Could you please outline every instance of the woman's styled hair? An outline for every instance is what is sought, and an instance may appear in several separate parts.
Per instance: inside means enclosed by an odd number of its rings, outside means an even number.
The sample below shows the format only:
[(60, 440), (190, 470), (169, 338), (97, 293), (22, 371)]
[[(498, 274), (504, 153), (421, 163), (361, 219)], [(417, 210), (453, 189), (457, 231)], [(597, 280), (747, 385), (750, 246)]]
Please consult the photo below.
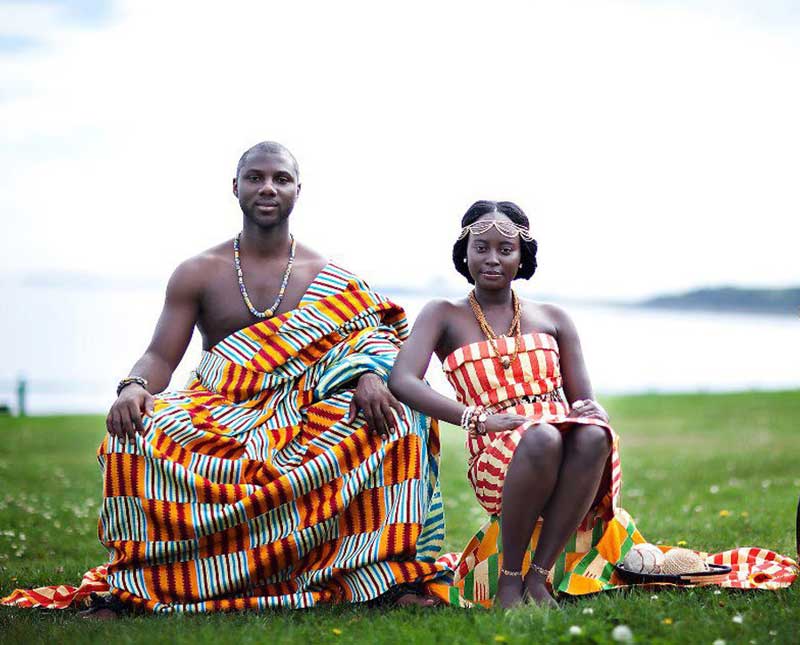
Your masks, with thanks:
[[(462, 228), (471, 224), (487, 213), (498, 212), (503, 214), (516, 224), (529, 229), (529, 221), (522, 209), (513, 202), (505, 201), (500, 202), (481, 200), (472, 204), (462, 218), (461, 223)], [(537, 267), (536, 255), (538, 246), (536, 240), (526, 241), (520, 237), (521, 255), (521, 265), (514, 279), (521, 278), (528, 279), (534, 274)], [(453, 247), (452, 256), (456, 270), (466, 278), (470, 284), (474, 284), (474, 280), (470, 274), (465, 261), (469, 235), (455, 242)]]

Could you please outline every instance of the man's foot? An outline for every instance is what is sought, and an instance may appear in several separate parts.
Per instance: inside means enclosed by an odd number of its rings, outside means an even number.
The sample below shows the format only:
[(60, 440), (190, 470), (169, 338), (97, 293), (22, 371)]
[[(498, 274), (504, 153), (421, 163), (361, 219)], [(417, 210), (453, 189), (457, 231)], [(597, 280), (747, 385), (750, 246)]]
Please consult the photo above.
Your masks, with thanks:
[(92, 608), (79, 612), (79, 615), (84, 619), (101, 621), (114, 620), (120, 618), (119, 614), (111, 609), (105, 608)]
[(511, 576), (501, 573), (498, 579), (498, 586), (494, 601), (494, 605), (507, 609), (521, 605), (523, 602), (523, 582), (521, 576)]
[(116, 619), (126, 612), (125, 605), (116, 597), (108, 593), (104, 594), (91, 593), (90, 598), (90, 604), (89, 608), (78, 613), (83, 619), (103, 621)]
[(541, 607), (546, 608), (558, 609), (558, 604), (547, 588), (545, 579), (541, 576), (535, 573), (529, 573), (525, 579), (526, 600), (527, 600)]
[(436, 607), (440, 605), (440, 600), (434, 596), (411, 593), (405, 593), (397, 598), (395, 604), (399, 607), (415, 606), (424, 607)]

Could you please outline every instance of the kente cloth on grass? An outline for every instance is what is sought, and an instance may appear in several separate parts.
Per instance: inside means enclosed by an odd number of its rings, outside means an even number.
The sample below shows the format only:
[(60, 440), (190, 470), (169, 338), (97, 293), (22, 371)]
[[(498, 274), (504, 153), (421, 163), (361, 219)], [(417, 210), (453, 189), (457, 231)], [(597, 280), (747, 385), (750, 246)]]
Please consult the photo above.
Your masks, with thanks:
[[(489, 411), (501, 410), (529, 417), (528, 421), (514, 430), (467, 438), (468, 464), (467, 476), (481, 505), (490, 516), (461, 554), (446, 554), (439, 561), (454, 570), (453, 583), (448, 585), (437, 582), (430, 585), (431, 591), (449, 603), (462, 606), (491, 605), (496, 591), (499, 571), (502, 566), (502, 543), (499, 517), (503, 484), (509, 463), (524, 431), (535, 432), (537, 423), (551, 423), (564, 432), (574, 431), (575, 425), (588, 424), (604, 427), (610, 439), (612, 448), (598, 494), (591, 509), (569, 540), (547, 579), (555, 591), (576, 595), (591, 593), (625, 586), (612, 566), (620, 562), (634, 544), (645, 542), (628, 513), (618, 506), (621, 486), (621, 467), (618, 450), (618, 437), (611, 427), (595, 418), (566, 418), (570, 411), (561, 391), (562, 381), (557, 340), (548, 333), (523, 334), (519, 353), (508, 369), (504, 369), (487, 341), (476, 342), (457, 349), (444, 359), (443, 368), (460, 401), (468, 405), (485, 405)], [(791, 559), (763, 549), (741, 548), (713, 555), (698, 553), (709, 563), (731, 565), (732, 572), (723, 578), (714, 578), (715, 585), (742, 589), (774, 589), (789, 586), (796, 577), (796, 563)], [(538, 541), (542, 525), (540, 520), (535, 528), (529, 549), (524, 558), (523, 571), (527, 571)], [(513, 353), (513, 340), (502, 338), (496, 342), (501, 356)]]
[[(99, 525), (99, 537), (111, 554), (105, 578), (110, 592), (126, 603), (153, 611), (214, 611), (311, 606), (320, 603), (369, 601), (399, 583), (429, 580), (445, 571), (436, 562), (444, 535), (444, 518), (438, 483), (438, 425), (408, 408), (387, 442), (368, 430), (361, 414), (353, 424), (345, 423), (356, 379), (367, 371), (387, 379), (400, 343), (408, 334), (404, 312), (344, 270), (329, 264), (315, 279), (297, 309), (237, 331), (206, 352), (186, 390), (156, 396), (155, 413), (132, 445), (107, 436), (97, 453), (104, 474), (104, 496)], [(39, 604), (32, 592), (11, 595), (5, 602), (30, 606)]]

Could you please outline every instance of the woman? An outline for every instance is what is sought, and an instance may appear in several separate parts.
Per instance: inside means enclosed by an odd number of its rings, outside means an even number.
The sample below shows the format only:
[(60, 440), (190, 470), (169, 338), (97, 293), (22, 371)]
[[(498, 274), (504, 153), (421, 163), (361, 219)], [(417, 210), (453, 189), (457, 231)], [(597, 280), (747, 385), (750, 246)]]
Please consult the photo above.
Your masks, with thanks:
[[(502, 529), (502, 560), (493, 601), (503, 607), (511, 607), (529, 598), (539, 605), (555, 605), (546, 580), (564, 546), (593, 507), (596, 515), (611, 515), (614, 495), (609, 490), (614, 435), (604, 409), (595, 402), (575, 326), (565, 312), (556, 306), (519, 299), (511, 288), (513, 279), (528, 279), (535, 273), (537, 244), (530, 234), (528, 218), (518, 206), (510, 202), (478, 201), (462, 217), (462, 231), (452, 250), (455, 267), (474, 287), (468, 297), (455, 302), (436, 300), (425, 305), (393, 368), (389, 385), (396, 397), (425, 414), (461, 426), (468, 432), (469, 478), (481, 505), (491, 515), (498, 515)], [(459, 396), (456, 402), (429, 388), (423, 379), (433, 352), (439, 357), (449, 380)], [(524, 560), (538, 521), (542, 521), (535, 535), (535, 553), (529, 565)], [(597, 495), (605, 471), (608, 483)]]

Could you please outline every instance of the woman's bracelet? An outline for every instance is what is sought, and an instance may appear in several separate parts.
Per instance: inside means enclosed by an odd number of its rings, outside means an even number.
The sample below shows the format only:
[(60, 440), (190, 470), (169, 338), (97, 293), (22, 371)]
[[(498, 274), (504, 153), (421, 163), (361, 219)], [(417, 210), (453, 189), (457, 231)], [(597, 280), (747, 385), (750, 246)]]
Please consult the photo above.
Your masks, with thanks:
[(462, 414), (461, 427), (467, 432), (471, 434), (484, 435), (486, 432), (485, 423), (489, 415), (481, 404), (477, 406), (468, 406)]
[(468, 431), (468, 421), (474, 409), (474, 406), (467, 406), (462, 413), (460, 425), (463, 430)]

